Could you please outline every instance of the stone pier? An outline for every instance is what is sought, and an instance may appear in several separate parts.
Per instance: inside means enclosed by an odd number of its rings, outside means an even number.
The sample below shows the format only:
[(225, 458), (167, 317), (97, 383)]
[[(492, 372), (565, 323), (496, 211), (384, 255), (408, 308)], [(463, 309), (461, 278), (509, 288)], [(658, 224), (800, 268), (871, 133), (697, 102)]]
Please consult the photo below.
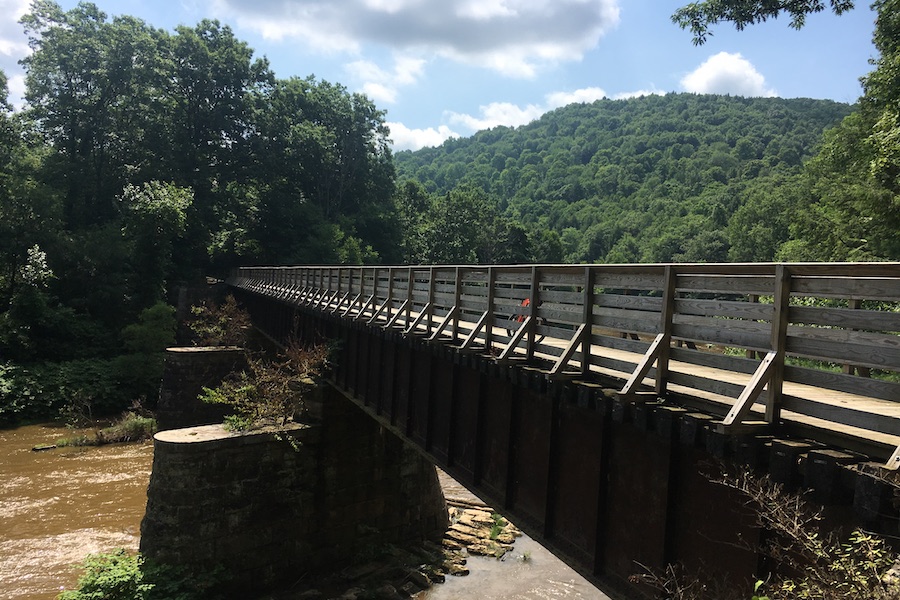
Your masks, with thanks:
[(434, 467), (413, 449), (388, 432), (330, 386), (324, 384), (318, 397), (309, 402), (312, 424), (294, 425), (278, 432), (258, 431), (239, 434), (226, 431), (218, 424), (158, 432), (156, 437), (147, 511), (141, 527), (141, 552), (157, 561), (207, 572), (220, 567), (228, 581), (225, 589), (230, 597), (242, 597), (343, 566), (355, 557), (383, 544), (440, 537), (447, 526), (447, 510)]

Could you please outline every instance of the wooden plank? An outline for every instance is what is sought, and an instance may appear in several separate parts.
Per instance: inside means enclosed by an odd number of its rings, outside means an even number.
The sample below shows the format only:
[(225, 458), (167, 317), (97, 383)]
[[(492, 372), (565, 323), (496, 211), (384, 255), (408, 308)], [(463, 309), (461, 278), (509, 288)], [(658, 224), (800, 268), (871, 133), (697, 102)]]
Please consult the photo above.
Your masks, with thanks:
[(629, 271), (620, 272), (600, 270), (595, 273), (595, 286), (605, 289), (623, 289), (643, 291), (656, 291), (661, 290), (664, 284), (664, 269), (661, 267), (656, 267), (657, 273), (627, 272)]
[(662, 298), (659, 296), (646, 296), (619, 294), (595, 292), (594, 299), (594, 305), (599, 308), (594, 309), (595, 314), (600, 310), (607, 308), (612, 309), (626, 309), (638, 311), (646, 311), (658, 313), (662, 311)]
[(892, 332), (900, 332), (900, 312), (842, 308), (808, 307), (791, 307), (789, 311), (789, 322), (797, 324), (804, 324), (875, 331)]
[(900, 405), (893, 404), (893, 411), (884, 410), (876, 412), (864, 404), (845, 404), (827, 403), (788, 394), (785, 394), (782, 400), (784, 410), (789, 410), (800, 414), (870, 431), (900, 436)]
[(801, 276), (795, 277), (792, 287), (792, 291), (794, 295), (826, 298), (897, 301), (900, 296), (900, 279), (897, 275), (900, 271), (894, 271), (894, 277), (887, 278), (883, 277), (805, 277)]
[(900, 383), (841, 373), (788, 365), (785, 368), (785, 381), (798, 383), (821, 388), (889, 401), (900, 402)]
[[(726, 328), (726, 324), (709, 326), (685, 325), (676, 321), (673, 327), (672, 335), (675, 339), (733, 347), (765, 351), (769, 351), (769, 336), (767, 331), (756, 331), (734, 330)], [(728, 327), (740, 321), (730, 320), (726, 322)]]
[(774, 306), (770, 304), (762, 304), (754, 302), (698, 299), (677, 298), (675, 302), (676, 306), (676, 312), (679, 314), (712, 317), (716, 316), (739, 319), (770, 321), (774, 313)]
[(727, 355), (720, 352), (685, 348), (673, 347), (670, 351), (672, 359), (686, 363), (709, 367), (738, 373), (749, 374), (754, 373), (758, 365), (758, 361), (739, 356)]
[(775, 281), (773, 277), (757, 276), (727, 275), (720, 276), (716, 275), (679, 275), (676, 285), (678, 291), (713, 293), (772, 295), (775, 290)]
[(654, 320), (650, 320), (646, 317), (642, 319), (631, 319), (607, 317), (597, 317), (595, 316), (593, 320), (592, 325), (599, 328), (607, 329), (630, 334), (641, 334), (655, 336), (658, 332), (657, 325), (659, 324)]
[(735, 401), (746, 387), (746, 383), (737, 383), (723, 379), (717, 379), (697, 374), (680, 369), (671, 369), (669, 375), (669, 383), (674, 386), (680, 386), (688, 389), (690, 393), (706, 392), (729, 400), (729, 408)]
[(541, 290), (541, 298), (543, 303), (551, 302), (574, 305), (580, 307), (583, 299), (583, 292), (579, 289), (573, 289), (571, 290)]
[(640, 356), (644, 354), (649, 346), (650, 341), (638, 340), (616, 336), (600, 335), (594, 333), (591, 338), (593, 345), (608, 348), (634, 353)]
[[(883, 343), (876, 346), (864, 344), (853, 343), (851, 338), (841, 344), (839, 335), (826, 340), (822, 336), (810, 337), (789, 336), (787, 340), (787, 352), (794, 355), (820, 360), (842, 362), (878, 369), (900, 371), (900, 348), (892, 344)], [(896, 343), (900, 343), (899, 337)]]
[(662, 309), (662, 304), (658, 303), (659, 310), (654, 311), (648, 310), (635, 310), (620, 308), (608, 308), (595, 306), (593, 309), (594, 320), (595, 324), (599, 318), (608, 317), (618, 319), (628, 319), (646, 321), (652, 322), (654, 328), (658, 328), (659, 319)]

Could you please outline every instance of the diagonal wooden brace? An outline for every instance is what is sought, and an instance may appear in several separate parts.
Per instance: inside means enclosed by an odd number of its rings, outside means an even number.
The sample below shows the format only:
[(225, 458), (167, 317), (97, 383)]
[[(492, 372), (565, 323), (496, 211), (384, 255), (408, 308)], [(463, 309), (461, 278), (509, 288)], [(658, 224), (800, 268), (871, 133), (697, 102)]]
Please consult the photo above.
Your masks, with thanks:
[(581, 324), (563, 352), (548, 374), (549, 379), (558, 378), (564, 375), (564, 370), (568, 363), (571, 359), (579, 345), (583, 343), (583, 335), (586, 325)]
[(771, 378), (774, 368), (777, 352), (771, 351), (765, 356), (748, 384), (744, 389), (734, 405), (720, 426), (724, 429), (739, 424), (746, 418), (757, 398)]
[(496, 361), (501, 363), (509, 361), (512, 354), (527, 332), (533, 318), (532, 316), (527, 316), (513, 335), (509, 342)]
[(442, 322), (435, 332), (427, 339), (430, 341), (436, 341), (446, 328), (453, 320), (459, 310), (459, 306), (453, 306), (444, 318)]
[(485, 327), (490, 311), (485, 311), (475, 326), (464, 341), (459, 350), (470, 350), (480, 331)]
[(349, 291), (343, 294), (334, 307), (329, 313), (334, 314), (344, 305), (350, 293)]
[(642, 360), (629, 378), (625, 385), (618, 393), (619, 397), (625, 398), (634, 394), (636, 390), (635, 389), (646, 376), (653, 364), (659, 356), (664, 340), (668, 343), (668, 338), (665, 334), (659, 333), (649, 347)]
[(386, 307), (390, 305), (392, 299), (387, 298), (377, 309), (372, 316), (367, 322), (368, 325), (372, 325), (384, 311)]
[(359, 293), (353, 299), (348, 305), (346, 309), (342, 312), (342, 317), (347, 317), (353, 309), (359, 302), (363, 294)]
[(398, 319), (406, 308), (410, 301), (406, 299), (391, 317), (388, 321), (384, 326), (385, 329), (389, 329), (395, 325)]
[(358, 320), (363, 319), (366, 312), (373, 304), (376, 298), (373, 293), (366, 301), (362, 306), (362, 307), (353, 318), (354, 320)]
[(888, 460), (883, 466), (885, 469), (894, 470), (898, 470), (900, 467), (900, 448), (899, 446)]
[(411, 333), (415, 333), (416, 329), (430, 312), (432, 309), (432, 303), (427, 303), (419, 313), (418, 315), (408, 327), (404, 330), (403, 335), (410, 335)]

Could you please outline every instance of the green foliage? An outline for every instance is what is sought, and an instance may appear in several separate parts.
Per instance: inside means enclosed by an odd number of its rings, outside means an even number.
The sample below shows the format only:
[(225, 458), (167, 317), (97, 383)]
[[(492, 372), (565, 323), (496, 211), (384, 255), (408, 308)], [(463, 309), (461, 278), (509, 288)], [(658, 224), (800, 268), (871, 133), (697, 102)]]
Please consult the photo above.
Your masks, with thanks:
[(106, 444), (131, 442), (151, 439), (156, 432), (157, 424), (154, 418), (128, 411), (113, 424), (98, 430), (91, 436), (83, 434), (73, 437), (68, 437), (57, 440), (56, 446), (97, 446)]
[[(808, 14), (820, 12), (826, 9), (826, 3), (821, 0), (780, 1), (776, 2), (769, 0), (706, 0), (691, 3), (679, 9), (672, 17), (672, 21), (684, 29), (689, 29), (694, 36), (693, 40), (695, 45), (703, 45), (712, 34), (709, 30), (710, 26), (723, 21), (731, 22), (738, 31), (743, 30), (746, 26), (776, 18), (784, 12), (790, 16), (790, 26), (796, 29), (802, 28)], [(854, 0), (830, 0), (830, 8), (837, 16), (854, 7)]]
[(489, 540), (496, 540), (508, 523), (499, 513), (491, 513), (491, 519), (493, 523), (489, 533)]
[(760, 588), (764, 585), (765, 581), (757, 580), (754, 585), (754, 593), (750, 600), (770, 600), (769, 596), (762, 596), (758, 595)]
[[(465, 217), (482, 219), (484, 234), (493, 243), (480, 246), (474, 233), (449, 253), (455, 258), (479, 259), (501, 257), (502, 261), (541, 260), (568, 262), (644, 262), (752, 260), (770, 261), (789, 236), (792, 219), (805, 200), (800, 182), (804, 162), (814, 155), (824, 130), (850, 113), (850, 106), (827, 101), (670, 94), (621, 100), (604, 100), (560, 108), (523, 127), (486, 130), (466, 139), (450, 139), (440, 147), (396, 154), (395, 160), (402, 183), (396, 199), (405, 226), (407, 261), (416, 262), (430, 258), (429, 245), (445, 250), (437, 233), (443, 225), (466, 236)], [(460, 202), (477, 191), (485, 201), (487, 217), (477, 204)], [(525, 231), (525, 241), (506, 242), (516, 237), (515, 231)]]
[[(174, 287), (248, 263), (398, 261), (400, 236), (392, 198), (394, 175), (383, 112), (364, 96), (315, 78), (276, 80), (267, 64), (228, 27), (210, 20), (164, 32), (130, 16), (110, 16), (88, 1), (67, 10), (52, 0), (36, 0), (21, 20), (32, 51), (25, 60), (27, 109), (11, 115), (5, 75), (0, 74), (0, 357), (23, 365), (28, 377), (13, 377), (0, 397), (0, 420), (40, 417), (70, 406), (71, 412), (118, 411), (136, 398), (154, 396), (162, 366), (160, 350), (170, 343), (170, 316), (160, 303), (173, 296)], [(92, 381), (83, 381), (67, 365), (83, 368)], [(40, 386), (30, 378), (40, 374)]]
[(160, 303), (142, 312), (137, 323), (127, 326), (121, 334), (128, 352), (111, 358), (90, 358), (52, 362), (40, 362), (27, 365), (0, 364), (0, 423), (31, 421), (62, 416), (67, 419), (79, 416), (92, 417), (118, 413), (137, 400), (156, 398), (164, 364), (163, 350), (174, 343), (175, 320), (174, 311), (170, 306)]
[(125, 327), (122, 332), (125, 347), (129, 352), (145, 354), (158, 353), (175, 344), (175, 332), (176, 326), (175, 309), (171, 306), (162, 302), (158, 302), (152, 306), (143, 310), (139, 316), (139, 321)]
[(89, 555), (82, 564), (85, 573), (79, 578), (77, 590), (63, 591), (56, 600), (190, 600), (211, 599), (219, 597), (213, 590), (219, 577), (218, 572), (199, 575), (189, 574), (182, 568), (157, 564), (138, 554), (130, 554), (122, 548), (108, 553)]
[(212, 302), (205, 302), (198, 306), (191, 307), (191, 317), (188, 322), (188, 326), (194, 336), (194, 344), (201, 346), (244, 346), (252, 326), (249, 314), (239, 307), (233, 295), (228, 294), (223, 304), (217, 305)]
[(119, 199), (124, 211), (124, 236), (131, 244), (132, 268), (134, 272), (132, 278), (135, 297), (138, 306), (146, 306), (161, 301), (165, 294), (167, 278), (173, 271), (173, 254), (175, 241), (185, 233), (188, 211), (193, 202), (192, 190), (152, 180), (142, 186), (127, 185)]
[[(781, 485), (745, 469), (734, 473), (724, 473), (716, 482), (740, 492), (756, 515), (757, 523), (764, 533), (760, 547), (747, 549), (762, 553), (769, 561), (771, 571), (766, 579), (755, 582), (752, 600), (900, 600), (900, 578), (896, 574), (899, 556), (882, 538), (858, 529), (843, 538), (840, 531), (829, 531), (823, 528), (822, 509), (810, 505), (801, 494), (786, 492)], [(671, 566), (661, 573), (651, 571), (629, 578), (634, 582), (647, 583), (672, 598), (683, 600), (722, 600), (745, 597), (732, 589), (724, 591), (710, 588), (704, 575), (688, 576), (678, 566)], [(767, 592), (765, 596), (759, 594), (764, 587)]]
[(200, 398), (203, 402), (227, 405), (234, 411), (225, 421), (226, 428), (239, 431), (246, 430), (258, 425), (272, 425), (283, 426), (288, 422), (301, 418), (305, 411), (304, 396), (318, 386), (316, 379), (328, 366), (329, 346), (323, 345), (306, 348), (295, 345), (290, 345), (275, 357), (259, 356), (248, 356), (248, 369), (230, 375), (216, 388), (203, 388)]

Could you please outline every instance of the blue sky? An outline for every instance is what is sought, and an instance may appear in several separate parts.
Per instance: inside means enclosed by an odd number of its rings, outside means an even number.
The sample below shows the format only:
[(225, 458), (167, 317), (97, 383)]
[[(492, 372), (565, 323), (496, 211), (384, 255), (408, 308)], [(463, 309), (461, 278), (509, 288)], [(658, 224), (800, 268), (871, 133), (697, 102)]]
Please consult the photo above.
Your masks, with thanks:
[[(130, 14), (169, 31), (179, 24), (192, 26), (205, 17), (225, 22), (261, 56), (267, 56), (278, 78), (315, 76), (368, 95), (387, 115), (395, 150), (437, 145), (450, 136), (465, 136), (494, 125), (520, 126), (564, 104), (653, 93), (688, 92), (740, 95), (821, 98), (853, 103), (862, 94), (858, 79), (871, 69), (868, 60), (876, 55), (871, 40), (875, 16), (865, 2), (840, 17), (826, 12), (810, 16), (805, 27), (797, 32), (782, 18), (736, 32), (730, 24), (720, 24), (705, 46), (693, 46), (690, 34), (671, 23), (670, 15), (689, 0), (97, 0), (93, 2), (109, 15)], [(28, 10), (29, 0), (0, 0), (0, 66), (10, 79), (10, 100), (20, 107), (24, 84), (17, 61), (29, 51), (18, 18)], [(67, 10), (77, 2), (64, 0), (58, 3)]]

